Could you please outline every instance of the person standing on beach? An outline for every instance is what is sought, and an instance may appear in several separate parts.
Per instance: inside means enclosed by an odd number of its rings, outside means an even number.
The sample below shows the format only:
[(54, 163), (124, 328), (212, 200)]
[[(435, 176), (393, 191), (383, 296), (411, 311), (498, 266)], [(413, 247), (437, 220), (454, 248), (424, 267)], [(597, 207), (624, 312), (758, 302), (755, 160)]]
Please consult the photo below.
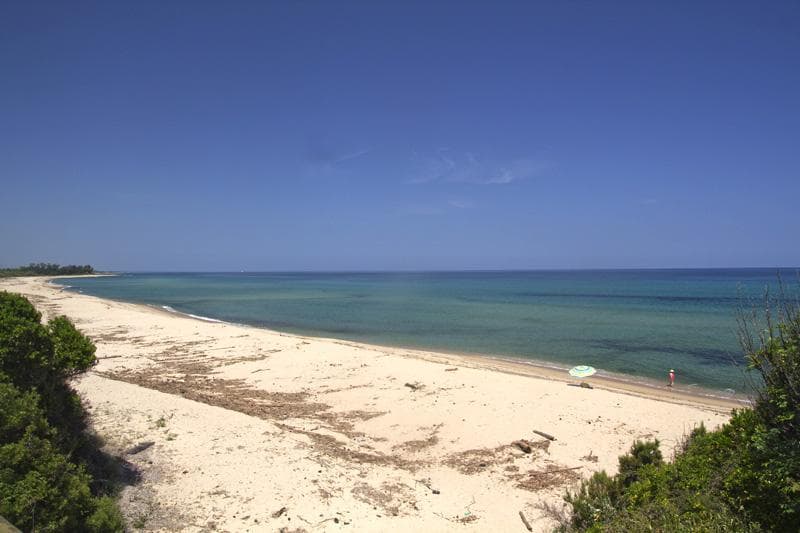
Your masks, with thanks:
[(675, 373), (674, 369), (670, 369), (668, 375), (669, 379), (669, 383), (668, 385), (669, 387), (673, 387), (675, 379)]

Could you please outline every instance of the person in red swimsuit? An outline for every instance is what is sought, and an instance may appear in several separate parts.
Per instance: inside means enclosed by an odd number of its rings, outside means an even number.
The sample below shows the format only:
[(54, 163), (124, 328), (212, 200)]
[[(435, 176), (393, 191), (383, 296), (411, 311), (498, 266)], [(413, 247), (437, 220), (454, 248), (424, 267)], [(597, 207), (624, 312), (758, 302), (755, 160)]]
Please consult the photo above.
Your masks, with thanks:
[(668, 374), (669, 380), (669, 387), (673, 387), (675, 379), (675, 373), (674, 369), (670, 369)]

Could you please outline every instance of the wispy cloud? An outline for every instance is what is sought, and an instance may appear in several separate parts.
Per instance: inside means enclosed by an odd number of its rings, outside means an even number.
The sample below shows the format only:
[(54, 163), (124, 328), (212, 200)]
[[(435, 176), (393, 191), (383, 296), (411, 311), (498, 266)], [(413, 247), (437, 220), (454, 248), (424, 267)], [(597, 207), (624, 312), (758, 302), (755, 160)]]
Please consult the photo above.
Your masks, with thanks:
[(470, 152), (455, 154), (449, 149), (440, 149), (432, 155), (416, 158), (420, 160), (412, 176), (408, 179), (406, 183), (416, 184), (449, 182), (454, 183), (467, 183), (479, 185), (502, 185), (530, 178), (540, 174), (553, 164), (543, 159), (530, 157), (512, 160), (504, 164), (494, 164), (481, 161), (476, 155)]
[(458, 168), (457, 163), (448, 155), (449, 150), (443, 148), (438, 150), (433, 156), (420, 156), (414, 153), (414, 159), (416, 159), (416, 167), (412, 176), (408, 179), (408, 183), (425, 183), (443, 181), (451, 179)]
[(405, 205), (398, 208), (398, 212), (403, 215), (416, 216), (437, 216), (445, 214), (446, 211), (443, 207), (431, 205)]
[(475, 206), (472, 201), (461, 199), (452, 199), (448, 201), (448, 205), (455, 208), (460, 209), (469, 209)]
[(474, 207), (474, 203), (471, 200), (459, 198), (457, 199), (451, 199), (444, 202), (434, 202), (409, 204), (398, 207), (397, 212), (403, 215), (414, 216), (435, 216), (444, 215), (450, 212), (454, 212), (458, 210), (470, 209)]
[(368, 155), (372, 150), (368, 148), (352, 149), (348, 150), (332, 147), (330, 144), (322, 142), (311, 142), (307, 144), (304, 156), (307, 162), (315, 166), (320, 167), (332, 168)]
[(346, 153), (336, 158), (331, 162), (334, 164), (338, 164), (353, 160), (359, 158), (368, 154), (371, 152), (371, 149), (363, 149), (350, 153)]

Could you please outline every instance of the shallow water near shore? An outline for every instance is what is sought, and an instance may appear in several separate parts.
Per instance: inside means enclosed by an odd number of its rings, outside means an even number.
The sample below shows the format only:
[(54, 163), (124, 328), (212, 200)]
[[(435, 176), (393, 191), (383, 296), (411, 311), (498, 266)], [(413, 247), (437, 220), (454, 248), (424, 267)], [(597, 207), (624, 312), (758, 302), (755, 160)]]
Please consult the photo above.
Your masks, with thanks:
[[(700, 270), (635, 270), (573, 271), (369, 273), (138, 273), (107, 277), (62, 279), (57, 282), (82, 293), (113, 299), (162, 306), (201, 318), (240, 323), (307, 335), (323, 336), (386, 345), (552, 362), (566, 366), (588, 363), (606, 372), (662, 380), (670, 368), (676, 369), (679, 386), (741, 391), (748, 387), (736, 334), (736, 308), (758, 303), (766, 286), (776, 284), (777, 269), (708, 269)], [(793, 280), (794, 271), (784, 271), (785, 279)]]

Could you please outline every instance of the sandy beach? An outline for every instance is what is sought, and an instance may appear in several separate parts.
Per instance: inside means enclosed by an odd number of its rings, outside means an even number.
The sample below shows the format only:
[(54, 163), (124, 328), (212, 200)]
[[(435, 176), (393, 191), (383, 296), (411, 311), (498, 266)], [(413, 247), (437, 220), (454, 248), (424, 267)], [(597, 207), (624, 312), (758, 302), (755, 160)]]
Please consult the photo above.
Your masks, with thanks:
[[(87, 405), (94, 430), (105, 439), (108, 451), (126, 460), (140, 477), (124, 489), (121, 504), (130, 525), (146, 530), (227, 531), (448, 531), (526, 531), (518, 513), (522, 511), (536, 531), (547, 531), (554, 524), (541, 507), (544, 503), (559, 505), (564, 491), (598, 470), (616, 471), (617, 458), (637, 439), (659, 438), (666, 458), (689, 431), (701, 422), (712, 429), (725, 421), (735, 402), (593, 377), (594, 390), (575, 387), (560, 371), (506, 361), (375, 346), (331, 339), (312, 338), (243, 326), (199, 320), (142, 305), (117, 302), (65, 291), (42, 278), (0, 279), (0, 289), (25, 294), (46, 317), (65, 314), (97, 344), (98, 366), (74, 383)], [(537, 434), (537, 430), (556, 437), (552, 441)]]

